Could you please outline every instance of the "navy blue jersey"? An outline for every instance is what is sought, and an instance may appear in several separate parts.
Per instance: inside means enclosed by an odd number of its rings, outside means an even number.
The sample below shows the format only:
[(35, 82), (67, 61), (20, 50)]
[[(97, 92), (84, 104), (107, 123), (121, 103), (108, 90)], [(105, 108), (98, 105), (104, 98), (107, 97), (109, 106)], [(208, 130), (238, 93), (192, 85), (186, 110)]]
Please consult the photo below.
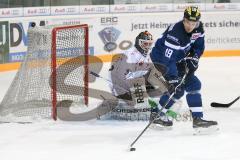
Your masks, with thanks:
[(204, 42), (204, 31), (202, 22), (199, 22), (199, 23), (195, 29), (190, 33), (185, 32), (183, 21), (180, 21), (168, 27), (167, 29), (162, 35), (156, 42), (154, 46), (150, 55), (153, 62), (154, 63), (159, 63), (163, 65), (167, 68), (167, 71), (166, 76), (171, 76), (169, 77), (178, 76), (178, 72), (177, 68), (176, 63), (179, 62), (191, 53), (195, 54), (199, 57), (201, 56), (203, 52), (205, 47)]

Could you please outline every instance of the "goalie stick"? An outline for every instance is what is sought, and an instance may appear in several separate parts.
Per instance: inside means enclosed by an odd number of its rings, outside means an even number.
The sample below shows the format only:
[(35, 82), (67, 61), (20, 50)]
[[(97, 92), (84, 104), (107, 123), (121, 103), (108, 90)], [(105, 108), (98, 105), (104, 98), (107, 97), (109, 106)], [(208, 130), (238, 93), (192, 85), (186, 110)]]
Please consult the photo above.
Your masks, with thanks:
[(240, 99), (240, 96), (239, 96), (231, 102), (229, 103), (225, 103), (227, 104), (221, 103), (213, 102), (210, 104), (212, 107), (219, 108), (228, 108), (232, 105), (237, 101)]
[[(100, 75), (92, 71), (90, 71), (90, 74), (98, 78), (100, 78), (111, 84), (113, 84), (111, 80), (103, 77)], [(128, 90), (118, 85), (115, 86), (128, 92), (130, 92)]]
[[(124, 90), (128, 93), (131, 94), (130, 91), (116, 84), (113, 84), (113, 82), (111, 80), (104, 77), (92, 71), (89, 72), (91, 73), (88, 73), (98, 78), (102, 79), (111, 84), (120, 89)], [(130, 77), (129, 75), (128, 79), (137, 78), (141, 76), (137, 75), (136, 76), (132, 76)]]

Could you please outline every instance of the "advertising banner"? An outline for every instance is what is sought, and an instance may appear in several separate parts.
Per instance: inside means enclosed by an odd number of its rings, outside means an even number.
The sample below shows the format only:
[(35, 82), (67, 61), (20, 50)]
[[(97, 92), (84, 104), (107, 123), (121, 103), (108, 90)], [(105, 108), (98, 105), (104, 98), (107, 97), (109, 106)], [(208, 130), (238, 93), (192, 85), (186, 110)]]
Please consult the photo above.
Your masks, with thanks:
[[(138, 0), (134, 3), (130, 4), (119, 3), (112, 5), (85, 5), (63, 6), (48, 6), (30, 7), (8, 8), (0, 8), (0, 18), (21, 17), (47, 16), (70, 15), (75, 15), (98, 14), (105, 14), (128, 13), (142, 13), (165, 12), (182, 12), (186, 7), (190, 5), (189, 3), (148, 3), (143, 3), (141, 4)], [(198, 6), (201, 11), (240, 11), (240, 3), (191, 3), (191, 5)]]
[[(60, 24), (66, 25), (81, 24), (89, 24), (89, 53), (92, 55), (101, 55), (121, 53), (125, 50), (129, 49), (134, 44), (135, 38), (140, 32), (147, 30), (152, 33), (155, 41), (159, 38), (161, 34), (165, 31), (168, 26), (182, 20), (183, 14), (182, 12), (166, 12), (156, 13), (138, 13), (132, 14), (128, 13), (116, 14), (106, 14), (74, 15), (50, 16), (43, 16), (24, 18), (11, 18), (7, 21), (0, 21), (1, 26), (0, 29), (0, 47), (4, 49), (4, 61), (15, 62), (22, 61), (27, 49), (27, 31), (33, 21), (38, 26)], [(201, 21), (204, 23), (205, 33), (206, 51), (240, 50), (240, 26), (239, 11), (234, 11), (232, 12), (209, 12), (202, 12), (202, 16)], [(6, 53), (9, 49), (9, 57), (6, 59)]]
[(211, 3), (207, 5), (206, 6), (206, 10), (211, 11), (224, 11), (239, 10), (240, 8), (240, 4), (238, 3)]
[(82, 5), (84, 6), (80, 6), (80, 14), (104, 14), (109, 13), (109, 7), (111, 6), (107, 5)]
[(80, 13), (79, 8), (79, 6), (52, 6), (50, 10), (51, 10), (51, 15), (73, 15), (78, 14)]
[(8, 31), (9, 31), (7, 35), (6, 35), (9, 40), (8, 46), (9, 48), (8, 61), (11, 62), (17, 62), (22, 61), (26, 53), (27, 49), (27, 41), (28, 43), (27, 37), (27, 33), (28, 29), (31, 25), (31, 23), (35, 22), (38, 26), (42, 26), (45, 25), (45, 20), (37, 19), (28, 20), (23, 18), (19, 18), (17, 19), (13, 19), (8, 21), (8, 25), (6, 27)]
[(110, 12), (115, 13), (129, 13), (140, 12), (141, 10), (141, 5), (131, 4), (121, 4), (117, 5), (111, 5), (110, 8)]
[(1, 22), (0, 20), (0, 63), (7, 63), (9, 60), (8, 55), (9, 57), (9, 35), (8, 37), (9, 33), (8, 23), (7, 21), (3, 21)]
[(26, 7), (22, 8), (24, 9), (24, 16), (45, 16), (50, 15), (50, 7)]
[(0, 18), (9, 17), (19, 17), (23, 16), (23, 8), (1, 8), (0, 11)]
[(173, 4), (163, 3), (161, 4), (147, 4), (141, 5), (141, 12), (159, 12), (172, 11), (173, 9)]
[[(183, 12), (186, 7), (190, 5), (187, 3), (174, 3), (173, 6), (173, 11), (178, 11)], [(190, 4), (194, 6), (198, 6), (198, 8), (202, 11), (206, 10), (205, 9), (205, 5), (207, 4), (203, 3), (192, 3)]]

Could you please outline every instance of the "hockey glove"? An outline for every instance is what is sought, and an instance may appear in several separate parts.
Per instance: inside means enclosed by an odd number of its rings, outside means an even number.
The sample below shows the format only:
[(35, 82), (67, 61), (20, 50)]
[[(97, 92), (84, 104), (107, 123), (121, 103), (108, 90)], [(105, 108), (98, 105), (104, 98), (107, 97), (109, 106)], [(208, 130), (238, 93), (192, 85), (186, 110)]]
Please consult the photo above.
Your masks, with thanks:
[(183, 77), (185, 75), (186, 71), (187, 63), (186, 65), (186, 60), (184, 60), (186, 59), (182, 60), (175, 65), (177, 65), (178, 75), (179, 77)]
[(177, 92), (181, 92), (182, 90), (182, 86), (179, 86), (180, 82), (181, 82), (181, 78), (175, 76), (171, 76), (169, 77), (165, 77), (169, 85), (168, 89), (170, 94), (174, 92), (177, 93)]
[(185, 59), (187, 60), (185, 60), (187, 68), (189, 69), (189, 73), (187, 74), (191, 75), (192, 74), (197, 70), (198, 66), (199, 58), (197, 54), (194, 55), (190, 57), (186, 57)]

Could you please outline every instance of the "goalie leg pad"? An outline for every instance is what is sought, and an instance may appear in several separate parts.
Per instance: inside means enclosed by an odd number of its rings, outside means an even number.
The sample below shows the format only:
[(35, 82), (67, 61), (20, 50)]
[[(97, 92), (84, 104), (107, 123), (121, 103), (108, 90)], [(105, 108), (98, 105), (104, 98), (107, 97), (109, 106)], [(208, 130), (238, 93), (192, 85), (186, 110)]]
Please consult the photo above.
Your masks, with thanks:
[(145, 78), (141, 77), (141, 78), (130, 79), (129, 81), (130, 87), (131, 85), (130, 89), (132, 97), (135, 103), (135, 105), (147, 103), (147, 100), (148, 96), (146, 90), (145, 82)]

